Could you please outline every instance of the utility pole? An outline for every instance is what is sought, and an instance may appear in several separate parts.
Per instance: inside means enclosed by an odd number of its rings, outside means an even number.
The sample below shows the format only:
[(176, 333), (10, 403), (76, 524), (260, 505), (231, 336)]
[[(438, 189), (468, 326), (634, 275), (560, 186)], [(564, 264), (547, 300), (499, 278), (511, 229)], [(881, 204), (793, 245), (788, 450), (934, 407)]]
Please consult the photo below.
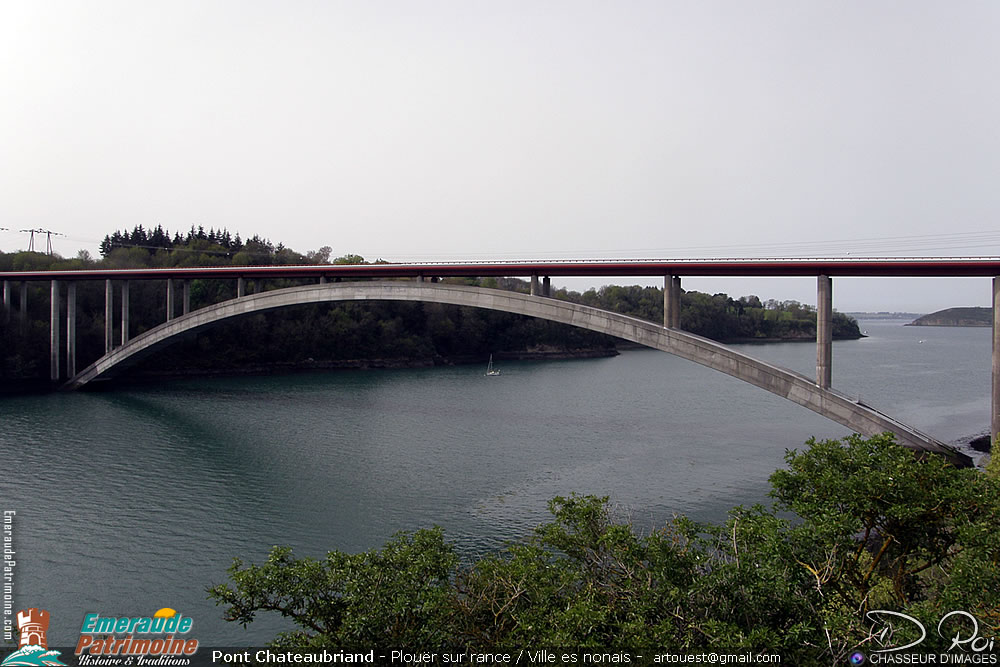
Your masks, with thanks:
[(50, 256), (54, 253), (53, 252), (51, 241), (51, 238), (53, 235), (58, 236), (66, 236), (60, 233), (49, 230), (38, 229), (37, 231), (40, 233), (45, 233), (47, 242), (47, 249), (46, 254)]
[(41, 230), (27, 229), (23, 229), (19, 232), (26, 233), (30, 233), (30, 238), (28, 250), (30, 252), (34, 252), (34, 236), (35, 232)]

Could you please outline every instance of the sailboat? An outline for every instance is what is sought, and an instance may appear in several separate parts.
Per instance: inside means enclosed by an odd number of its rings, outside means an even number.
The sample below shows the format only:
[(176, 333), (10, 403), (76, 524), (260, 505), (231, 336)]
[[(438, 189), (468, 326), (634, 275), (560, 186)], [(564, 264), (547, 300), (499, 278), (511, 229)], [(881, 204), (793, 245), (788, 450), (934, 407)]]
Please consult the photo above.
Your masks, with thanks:
[(492, 353), (490, 357), (487, 370), (485, 376), (500, 376), (501, 374), (499, 369), (494, 368)]

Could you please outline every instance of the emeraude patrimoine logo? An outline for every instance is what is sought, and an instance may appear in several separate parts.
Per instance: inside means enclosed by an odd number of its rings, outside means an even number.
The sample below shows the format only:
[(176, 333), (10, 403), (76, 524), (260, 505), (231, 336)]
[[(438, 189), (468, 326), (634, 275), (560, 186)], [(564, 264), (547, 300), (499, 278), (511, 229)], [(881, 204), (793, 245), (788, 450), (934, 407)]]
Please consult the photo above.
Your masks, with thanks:
[[(111, 617), (93, 613), (85, 614), (81, 628), (81, 635), (75, 650), (75, 655), (130, 656), (189, 656), (197, 652), (199, 640), (183, 637), (192, 630), (193, 620), (169, 608), (159, 609), (152, 617)], [(165, 635), (151, 638), (150, 635)]]

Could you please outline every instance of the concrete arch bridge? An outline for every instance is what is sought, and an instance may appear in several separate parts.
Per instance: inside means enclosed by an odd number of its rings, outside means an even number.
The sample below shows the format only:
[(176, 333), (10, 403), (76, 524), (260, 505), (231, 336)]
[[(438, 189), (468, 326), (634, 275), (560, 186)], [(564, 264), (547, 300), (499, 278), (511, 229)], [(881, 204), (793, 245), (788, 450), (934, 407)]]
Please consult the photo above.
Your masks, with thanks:
[[(866, 436), (891, 431), (904, 446), (917, 450), (938, 452), (965, 466), (970, 459), (953, 448), (829, 387), (829, 382), (818, 382), (792, 371), (758, 360), (712, 340), (680, 330), (668, 319), (663, 325), (595, 308), (538, 295), (475, 287), (417, 281), (392, 280), (367, 282), (324, 282), (246, 295), (174, 317), (113, 349), (69, 380), (64, 386), (71, 389), (80, 388), (97, 379), (108, 377), (177, 340), (230, 318), (303, 304), (349, 301), (396, 301), (427, 302), (490, 309), (535, 317), (607, 334), (681, 357), (737, 378), (794, 402)], [(667, 303), (668, 316), (676, 319), (674, 303)]]

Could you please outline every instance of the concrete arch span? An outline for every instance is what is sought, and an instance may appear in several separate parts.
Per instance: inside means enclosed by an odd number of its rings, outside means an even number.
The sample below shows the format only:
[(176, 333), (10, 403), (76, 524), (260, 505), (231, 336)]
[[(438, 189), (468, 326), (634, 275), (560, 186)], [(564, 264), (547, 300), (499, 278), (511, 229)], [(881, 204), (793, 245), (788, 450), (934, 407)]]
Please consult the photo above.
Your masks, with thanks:
[(482, 308), (520, 314), (567, 324), (617, 337), (678, 356), (727, 374), (783, 397), (866, 436), (892, 431), (900, 443), (912, 449), (938, 452), (964, 464), (969, 463), (967, 457), (941, 442), (836, 391), (822, 388), (805, 376), (753, 358), (706, 338), (639, 319), (570, 302), (500, 290), (422, 282), (390, 281), (386, 282), (357, 282), (317, 284), (263, 292), (216, 304), (168, 321), (148, 331), (99, 359), (70, 380), (64, 387), (77, 389), (96, 379), (106, 377), (185, 336), (189, 336), (220, 321), (257, 312), (310, 303), (371, 300), (427, 302)]

